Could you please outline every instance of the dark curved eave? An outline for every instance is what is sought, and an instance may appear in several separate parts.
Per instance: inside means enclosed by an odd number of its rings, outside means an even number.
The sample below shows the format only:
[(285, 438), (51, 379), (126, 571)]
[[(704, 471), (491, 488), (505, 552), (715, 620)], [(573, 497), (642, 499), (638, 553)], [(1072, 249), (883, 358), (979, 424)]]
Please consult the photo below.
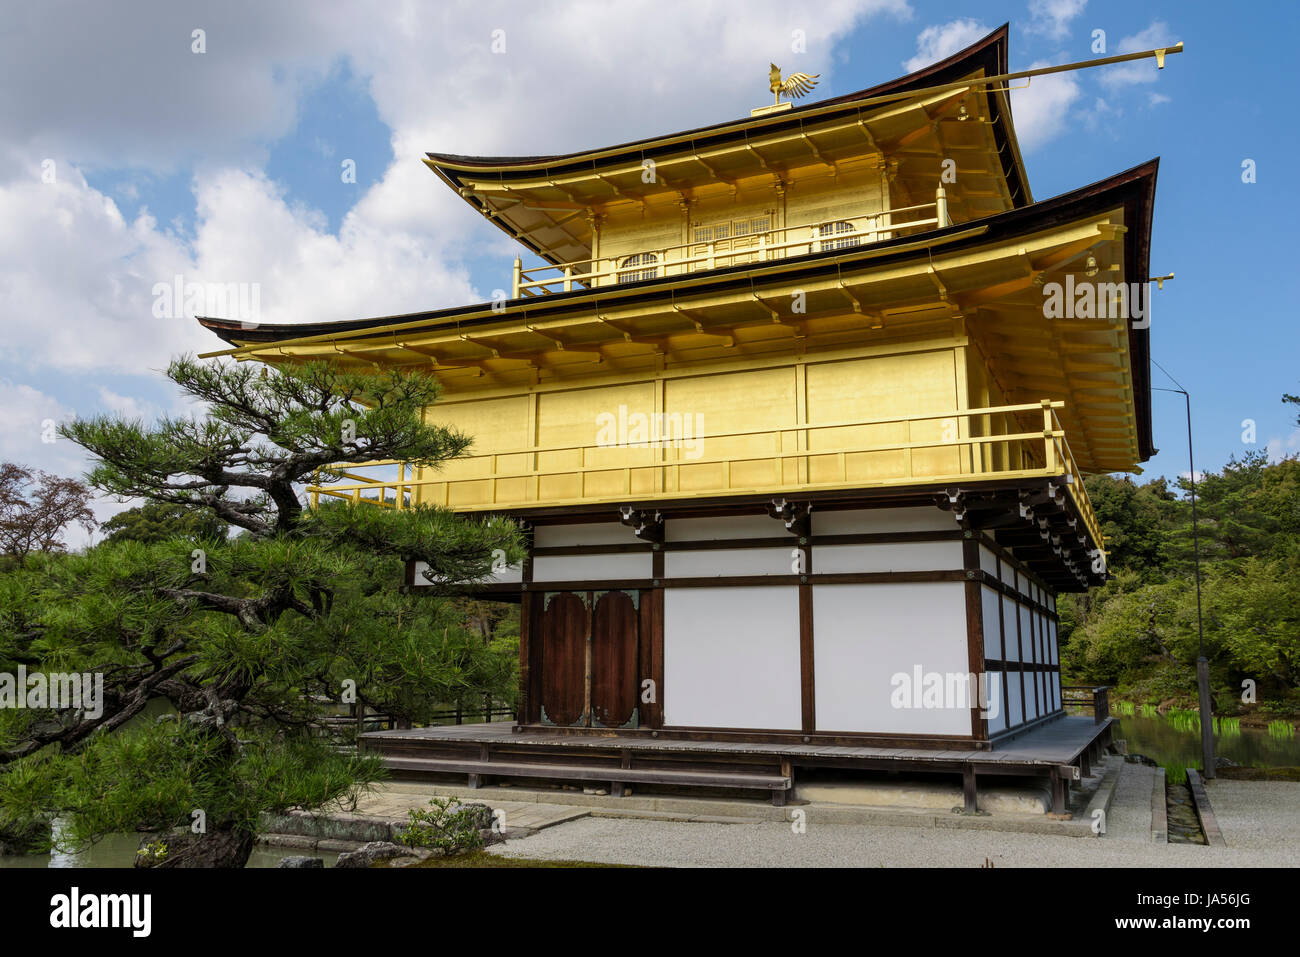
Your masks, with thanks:
[[(975, 225), (988, 227), (982, 234), (942, 245), (945, 252), (990, 244), (1069, 223), (1123, 204), (1125, 211), (1125, 265), (1128, 282), (1144, 282), (1149, 275), (1150, 239), (1158, 158), (1101, 181), (1028, 206), (921, 234), (928, 239), (965, 232)], [(198, 316), (198, 322), (232, 346), (263, 345), (319, 336), (344, 337), (378, 327), (403, 324), (405, 334), (454, 323), (465, 330), (501, 322), (487, 302), (434, 311), (325, 323), (255, 325)], [(832, 250), (788, 258), (778, 263), (782, 278), (796, 281), (853, 268), (855, 259), (870, 258), (872, 265), (882, 267), (931, 256), (931, 250), (906, 249), (893, 254), (881, 251), (915, 242), (920, 236), (913, 235), (875, 244), (857, 251)], [(511, 301), (507, 309), (539, 316), (610, 298), (614, 288), (621, 304), (661, 302), (665, 288), (682, 285), (681, 278), (671, 277)], [(1129, 326), (1130, 357), (1141, 462), (1153, 455), (1150, 410), (1149, 330)], [(744, 264), (693, 274), (691, 288), (705, 294), (724, 292), (731, 288), (752, 288), (754, 266)]]
[[(934, 64), (900, 78), (859, 91), (795, 107), (782, 113), (738, 121), (733, 120), (686, 131), (576, 153), (536, 156), (488, 157), (427, 152), (428, 161), (439, 176), (481, 213), (487, 211), (481, 199), (465, 189), (457, 166), (486, 172), (497, 168), (500, 182), (536, 176), (540, 171), (550, 176), (594, 170), (611, 159), (593, 159), (592, 153), (611, 153), (623, 158), (634, 156), (639, 161), (678, 152), (682, 138), (689, 138), (693, 149), (706, 148), (744, 138), (749, 131), (759, 128), (768, 133), (800, 128), (806, 112), (843, 104), (847, 113), (859, 101), (873, 97), (959, 81), (982, 68), (985, 76), (1009, 73), (1008, 48), (1009, 24), (1004, 24), (977, 42)], [(987, 108), (992, 121), (994, 138), (1013, 207), (1026, 206), (1031, 196), (1012, 141), (1010, 116), (1002, 114), (996, 94), (986, 88)], [(548, 262), (559, 262), (534, 242), (518, 236), (497, 218), (489, 217), (502, 230)], [(524, 163), (536, 168), (525, 170), (507, 169)]]

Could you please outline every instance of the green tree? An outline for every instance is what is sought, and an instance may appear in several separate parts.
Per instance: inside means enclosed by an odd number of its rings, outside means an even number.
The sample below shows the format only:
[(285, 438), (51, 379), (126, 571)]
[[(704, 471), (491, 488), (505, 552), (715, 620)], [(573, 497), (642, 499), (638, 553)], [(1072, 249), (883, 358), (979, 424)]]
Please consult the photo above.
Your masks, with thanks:
[[(153, 426), (107, 418), (73, 422), (61, 431), (99, 460), (88, 480), (102, 491), (204, 513), (244, 530), (242, 537), (195, 544), (182, 536), (149, 543), (122, 539), (23, 569), (7, 593), (28, 595), (0, 616), (0, 659), (36, 662), (45, 671), (92, 672), (103, 676), (102, 706), (96, 710), (0, 710), (0, 827), (12, 834), (57, 814), (64, 843), (89, 842), (108, 832), (145, 827), (159, 832), (140, 862), (154, 866), (243, 866), (262, 811), (318, 807), (370, 785), (382, 772), (375, 759), (342, 753), (320, 734), (332, 706), (349, 699), (416, 721), (440, 697), (498, 692), (509, 671), (439, 594), (490, 575), (495, 552), (515, 562), (523, 556), (518, 529), (501, 518), (470, 520), (436, 508), (331, 506), (307, 513), (298, 497), (301, 484), (332, 464), (399, 459), (432, 468), (466, 450), (470, 438), (426, 422), (423, 412), (439, 395), (433, 376), (407, 372), (355, 373), (322, 363), (270, 370), (181, 359), (170, 364), (168, 377), (210, 408), (203, 420), (163, 419)], [(427, 562), (431, 584), (417, 596), (402, 587), (405, 561)], [(146, 720), (146, 707), (161, 699), (172, 712), (163, 722)], [(193, 834), (194, 812), (202, 812), (203, 833)]]
[(220, 520), (209, 510), (196, 510), (173, 504), (151, 502), (128, 509), (113, 516), (100, 527), (109, 542), (130, 541), (154, 543), (174, 538), (194, 540), (223, 540), (229, 532), (229, 526)]
[(1165, 559), (1166, 535), (1164, 511), (1173, 498), (1162, 478), (1139, 486), (1126, 476), (1096, 475), (1085, 479), (1086, 489), (1107, 539), (1108, 567), (1115, 569), (1135, 569), (1148, 579), (1158, 575)]

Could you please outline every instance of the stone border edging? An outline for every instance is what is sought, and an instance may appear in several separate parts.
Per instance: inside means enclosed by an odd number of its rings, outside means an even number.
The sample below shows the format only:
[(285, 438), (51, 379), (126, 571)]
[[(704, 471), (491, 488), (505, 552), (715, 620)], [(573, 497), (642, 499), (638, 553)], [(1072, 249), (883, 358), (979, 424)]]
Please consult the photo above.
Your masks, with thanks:
[(1153, 783), (1151, 801), (1151, 833), (1152, 841), (1158, 843), (1168, 843), (1168, 813), (1166, 791), (1166, 772), (1164, 768), (1156, 768), (1153, 777)]
[(1194, 807), (1208, 846), (1227, 847), (1226, 843), (1209, 800), (1201, 774), (1197, 770), (1189, 768), (1186, 773)]

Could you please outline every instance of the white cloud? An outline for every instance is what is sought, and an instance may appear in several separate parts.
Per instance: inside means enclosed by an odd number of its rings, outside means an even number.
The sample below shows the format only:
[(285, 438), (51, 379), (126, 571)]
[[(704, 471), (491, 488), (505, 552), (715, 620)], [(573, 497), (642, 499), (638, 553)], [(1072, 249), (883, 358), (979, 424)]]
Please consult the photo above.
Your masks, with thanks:
[(1265, 446), (1269, 461), (1275, 463), (1285, 458), (1295, 456), (1300, 453), (1300, 429), (1296, 429), (1284, 437), (1276, 436), (1271, 438), (1266, 442)]
[[(1081, 94), (1081, 88), (1076, 78), (1068, 72), (1032, 77), (1029, 87), (1020, 87), (1012, 90), (1011, 102), (1017, 139), (1024, 152), (1030, 152), (1059, 135), (1071, 121), (1071, 108)], [(1049, 61), (1034, 61), (1027, 69), (1035, 69), (1052, 65)]]
[(25, 467), (66, 474), (77, 472), (81, 462), (80, 449), (53, 433), (53, 427), (71, 419), (75, 412), (54, 398), (27, 384), (0, 380), (0, 408), (4, 408), (4, 428), (0, 429), (0, 461), (17, 463)]
[[(377, 17), (363, 4), (294, 3), (182, 10), (162, 1), (107, 10), (40, 5), (28, 9), (22, 29), (1, 44), (0, 137), (18, 164), (7, 183), (0, 175), (0, 329), (10, 356), (28, 368), (131, 371), (162, 368), (171, 354), (220, 346), (188, 317), (155, 319), (153, 288), (158, 282), (257, 283), (262, 322), (335, 321), (485, 300), (493, 289), (472, 290), (464, 259), (485, 250), (506, 250), (510, 242), (443, 186), (418, 160), (425, 150), (490, 154), (568, 151), (740, 116), (766, 100), (766, 62), (820, 71), (828, 84), (834, 42), (867, 15), (909, 16), (906, 0), (844, 0), (820, 6), (767, 0), (741, 8), (636, 0), (596, 16), (589, 2), (525, 11), (482, 4), (408, 6), (395, 18)], [(291, 202), (260, 170), (266, 142), (292, 129), (298, 95), (342, 58), (367, 82), (379, 113), (391, 129), (395, 160), (331, 233), (322, 215)], [(146, 212), (128, 222), (109, 197), (86, 184), (81, 168), (168, 169), (195, 155), (193, 237), (181, 237)], [(205, 28), (207, 53), (190, 53), (190, 31)], [(41, 160), (55, 158), (58, 182), (41, 183)], [(506, 54), (490, 53), (492, 30), (505, 29)], [(804, 31), (807, 54), (790, 53), (793, 30)], [(508, 281), (508, 257), (501, 257), (501, 286)], [(694, 29), (683, 35), (679, 26), (688, 12)]]
[(151, 402), (120, 394), (110, 389), (100, 386), (97, 391), (100, 401), (109, 411), (129, 420), (139, 420), (147, 423), (155, 419), (160, 414), (160, 409)]
[(925, 27), (917, 37), (917, 53), (902, 64), (908, 73), (914, 72), (941, 60), (981, 39), (991, 31), (979, 21), (967, 18)]
[[(1159, 74), (1155, 61), (1151, 58), (1104, 67), (1100, 79), (1103, 85), (1113, 89), (1136, 84), (1155, 83)], [(1136, 34), (1122, 38), (1117, 48), (1117, 53), (1123, 54), (1173, 46), (1178, 40), (1164, 21), (1155, 20), (1145, 29)]]
[[(487, 155), (568, 152), (735, 118), (768, 101), (767, 63), (823, 74), (820, 92), (832, 88), (836, 44), (867, 17), (909, 18), (907, 0), (833, 0), (823, 3), (758, 0), (734, 7), (683, 0), (630, 0), (611, 8), (587, 0), (534, 7), (476, 2), (401, 5), (385, 16), (364, 2), (199, 3), (148, 0), (128, 5), (84, 5), (52, 0), (24, 7), (0, 35), (0, 332), (7, 372), (35, 385), (0, 384), (3, 408), (46, 409), (33, 420), (109, 410), (150, 418), (159, 407), (132, 395), (153, 394), (170, 357), (223, 346), (188, 317), (154, 316), (156, 283), (257, 284), (261, 322), (297, 322), (351, 319), (482, 301), (493, 289), (473, 289), (466, 259), (486, 253), (501, 254), (500, 285), (507, 285), (514, 245), (438, 181), (419, 160), (426, 150)], [(395, 159), (331, 232), (323, 214), (301, 205), (264, 174), (268, 146), (295, 129), (299, 101), (343, 62), (366, 87), (389, 130)], [(112, 171), (107, 186), (127, 201), (178, 170), (190, 179), (194, 202), (192, 230), (161, 222), (146, 209), (128, 220), (110, 196), (86, 182), (100, 170)], [(85, 470), (82, 452), (64, 440), (43, 448), (28, 420), (15, 427), (0, 434), (0, 456), (72, 476)], [(70, 409), (53, 397), (70, 375), (98, 407)], [(349, 155), (343, 133), (314, 148)], [(206, 53), (191, 53), (191, 30), (205, 29)], [(492, 30), (505, 30), (506, 54), (491, 53)], [(55, 161), (56, 182), (41, 182), (42, 160)], [(807, 53), (791, 53), (794, 31), (802, 31)], [(115, 373), (112, 389), (94, 380), (97, 373)]]
[(1028, 7), (1032, 21), (1024, 28), (1027, 33), (1045, 35), (1053, 41), (1063, 40), (1070, 32), (1070, 22), (1081, 14), (1086, 6), (1088, 0), (1030, 0)]
[(1170, 96), (1155, 92), (1151, 92), (1148, 96), (1148, 106), (1153, 107), (1166, 103), (1171, 102), (1172, 98)]

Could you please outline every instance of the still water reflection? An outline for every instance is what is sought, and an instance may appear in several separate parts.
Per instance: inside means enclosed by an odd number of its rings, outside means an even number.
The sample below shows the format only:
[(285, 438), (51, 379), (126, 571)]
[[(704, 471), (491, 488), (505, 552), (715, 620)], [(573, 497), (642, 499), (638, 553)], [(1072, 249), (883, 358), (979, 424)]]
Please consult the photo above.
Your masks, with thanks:
[[(83, 852), (75, 854), (12, 856), (0, 856), (0, 867), (102, 868), (119, 867), (132, 867), (140, 838), (140, 834), (112, 834)], [(338, 855), (334, 852), (256, 845), (247, 864), (248, 868), (274, 868), (281, 858), (288, 856), (306, 856), (323, 858), (326, 867), (333, 867)]]
[[(1143, 754), (1167, 769), (1178, 770), (1188, 767), (1201, 767), (1200, 731), (1195, 728), (1179, 728), (1164, 718), (1147, 718), (1139, 716), (1121, 716), (1115, 737), (1127, 739), (1129, 753)], [(1300, 735), (1273, 737), (1264, 729), (1241, 728), (1239, 733), (1215, 735), (1215, 754), (1242, 766), (1265, 767), (1300, 767)]]

